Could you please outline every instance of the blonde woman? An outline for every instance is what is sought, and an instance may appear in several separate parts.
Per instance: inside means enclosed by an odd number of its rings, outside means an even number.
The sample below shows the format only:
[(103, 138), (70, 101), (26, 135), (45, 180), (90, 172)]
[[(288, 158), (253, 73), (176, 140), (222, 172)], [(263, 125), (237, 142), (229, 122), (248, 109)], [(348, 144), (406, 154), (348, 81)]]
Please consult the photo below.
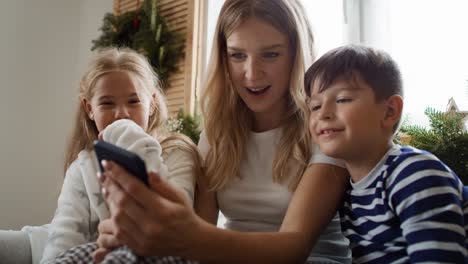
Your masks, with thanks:
[[(347, 183), (347, 173), (341, 162), (323, 155), (312, 143), (307, 127), (307, 114), (303, 84), (304, 71), (313, 61), (313, 40), (311, 30), (302, 7), (297, 0), (226, 0), (219, 15), (206, 83), (201, 98), (205, 130), (198, 145), (205, 162), (206, 174), (198, 179), (194, 211), (185, 196), (155, 174), (151, 174), (151, 190), (136, 181), (116, 164), (108, 162), (102, 184), (108, 193), (107, 202), (118, 205), (111, 212), (112, 218), (100, 224), (99, 248), (94, 253), (95, 260), (111, 263), (127, 260), (131, 254), (128, 248), (142, 256), (179, 256), (152, 259), (161, 263), (191, 263), (187, 259), (210, 263), (351, 263), (347, 241), (342, 235), (336, 211)], [(216, 228), (219, 209), (227, 217), (226, 229)], [(109, 253), (113, 248), (121, 245), (129, 247)]]

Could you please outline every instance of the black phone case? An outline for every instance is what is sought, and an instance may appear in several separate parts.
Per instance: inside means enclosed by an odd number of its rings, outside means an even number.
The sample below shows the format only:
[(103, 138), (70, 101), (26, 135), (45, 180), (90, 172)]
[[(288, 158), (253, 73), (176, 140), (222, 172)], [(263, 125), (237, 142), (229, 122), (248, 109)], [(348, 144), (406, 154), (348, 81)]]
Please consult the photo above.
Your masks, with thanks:
[(101, 172), (104, 172), (101, 162), (103, 160), (108, 160), (113, 161), (119, 164), (131, 174), (135, 176), (141, 180), (144, 184), (148, 186), (148, 178), (145, 164), (143, 160), (136, 154), (114, 145), (101, 140), (97, 140), (93, 143)]

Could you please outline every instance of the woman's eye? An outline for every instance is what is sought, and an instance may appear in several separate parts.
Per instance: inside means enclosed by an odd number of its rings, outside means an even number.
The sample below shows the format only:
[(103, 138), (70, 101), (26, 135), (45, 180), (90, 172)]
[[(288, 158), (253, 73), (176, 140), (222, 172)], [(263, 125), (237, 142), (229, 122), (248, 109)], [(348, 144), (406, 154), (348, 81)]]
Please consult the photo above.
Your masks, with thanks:
[(267, 58), (275, 58), (279, 56), (279, 53), (277, 52), (266, 52), (265, 54), (264, 52), (264, 57)]
[(107, 101), (103, 101), (102, 103), (101, 101), (99, 105), (108, 106), (112, 105), (113, 103), (114, 102)]
[(232, 58), (237, 60), (241, 60), (246, 58), (246, 55), (242, 53), (233, 53), (229, 56)]
[(350, 102), (353, 100), (348, 98), (344, 98), (342, 99), (337, 99), (337, 101), (335, 102), (340, 103), (345, 103)]
[(132, 99), (134, 100), (129, 100), (130, 105), (131, 104), (135, 104), (140, 103), (140, 100), (138, 99)]

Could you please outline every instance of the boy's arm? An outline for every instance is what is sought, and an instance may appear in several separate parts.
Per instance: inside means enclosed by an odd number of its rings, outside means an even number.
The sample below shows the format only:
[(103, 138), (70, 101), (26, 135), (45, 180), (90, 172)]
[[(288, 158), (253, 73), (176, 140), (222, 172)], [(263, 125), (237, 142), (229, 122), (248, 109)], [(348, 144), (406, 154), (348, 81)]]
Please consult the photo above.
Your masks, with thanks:
[(393, 208), (400, 220), (402, 232), (408, 244), (407, 250), (411, 263), (422, 262), (443, 262), (464, 263), (466, 251), (465, 246), (465, 237), (463, 209), (459, 181), (441, 162), (434, 157), (427, 155), (418, 155), (410, 158), (400, 164), (401, 170), (397, 167), (394, 171), (400, 171), (393, 175), (394, 179), (389, 196)]
[(327, 164), (313, 164), (307, 168), (293, 196), (282, 224), (278, 232), (241, 232), (221, 229), (204, 224), (202, 235), (204, 239), (198, 241), (189, 248), (189, 256), (204, 263), (304, 263), (312, 248), (319, 239), (320, 235), (334, 216), (338, 207), (347, 184), (347, 171), (341, 168)]
[(75, 246), (86, 242), (90, 237), (90, 219), (90, 204), (81, 175), (78, 162), (76, 161), (72, 163), (67, 171), (58, 201), (58, 205), (55, 214), (48, 231), (48, 239), (44, 251), (41, 263), (54, 258), (61, 253)]

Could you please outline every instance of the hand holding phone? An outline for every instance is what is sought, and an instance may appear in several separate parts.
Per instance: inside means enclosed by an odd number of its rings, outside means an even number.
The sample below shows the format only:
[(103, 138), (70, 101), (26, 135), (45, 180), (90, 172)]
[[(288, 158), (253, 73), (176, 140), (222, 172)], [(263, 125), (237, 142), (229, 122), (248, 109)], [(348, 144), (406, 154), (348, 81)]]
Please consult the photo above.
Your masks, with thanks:
[(116, 162), (131, 174), (135, 176), (148, 186), (148, 179), (145, 162), (136, 154), (114, 145), (101, 140), (97, 140), (93, 143), (96, 154), (101, 172), (105, 172), (101, 164), (102, 160), (107, 160)]

